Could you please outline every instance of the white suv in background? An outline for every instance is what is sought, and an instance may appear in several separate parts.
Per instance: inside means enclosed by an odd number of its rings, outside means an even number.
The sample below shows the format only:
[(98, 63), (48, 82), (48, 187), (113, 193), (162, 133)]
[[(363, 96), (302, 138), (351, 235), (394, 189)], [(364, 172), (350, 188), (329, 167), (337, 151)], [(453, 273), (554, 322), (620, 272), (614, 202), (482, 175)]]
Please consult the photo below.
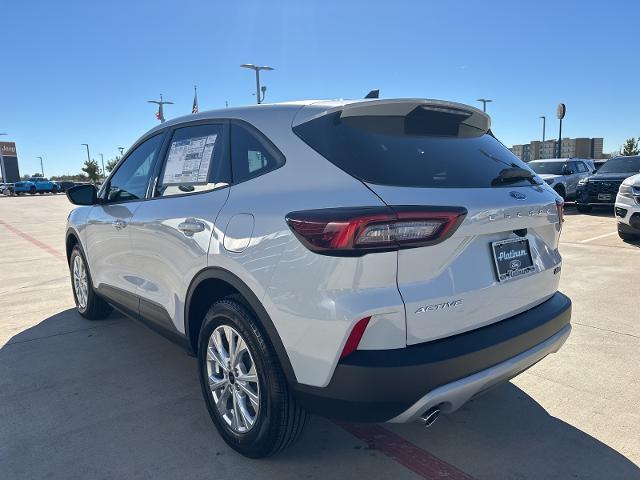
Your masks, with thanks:
[(199, 376), (207, 408), (222, 437), (233, 448), (249, 457), (269, 456), (290, 444), (301, 433), (310, 412), (354, 421), (433, 422), (440, 411), (451, 413), (482, 390), (511, 378), (560, 348), (570, 333), (571, 301), (558, 291), (562, 261), (558, 249), (563, 207), (560, 197), (491, 134), (488, 116), (470, 106), (433, 100), (403, 99), (393, 100), (297, 102), (205, 112), (165, 122), (144, 135), (124, 156), (98, 193), (91, 184), (72, 188), (67, 197), (79, 207), (69, 215), (66, 245), (77, 309), (87, 319), (103, 318), (114, 307), (176, 341), (198, 357)]
[(617, 227), (619, 236), (624, 240), (640, 240), (640, 174), (636, 174), (624, 180), (620, 187), (616, 198), (615, 207), (615, 212), (617, 219)]
[(531, 168), (564, 199), (572, 199), (576, 197), (578, 183), (583, 179), (588, 177), (596, 171), (594, 163), (592, 159), (566, 158), (557, 159), (535, 160), (528, 163), (529, 167)]

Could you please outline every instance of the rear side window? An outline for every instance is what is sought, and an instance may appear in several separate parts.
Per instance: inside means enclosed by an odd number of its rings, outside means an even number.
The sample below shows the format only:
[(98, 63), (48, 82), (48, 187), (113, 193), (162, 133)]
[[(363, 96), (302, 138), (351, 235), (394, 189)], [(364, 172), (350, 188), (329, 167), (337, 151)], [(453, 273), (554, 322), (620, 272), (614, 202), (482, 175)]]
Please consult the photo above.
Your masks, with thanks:
[[(516, 167), (530, 169), (490, 134), (463, 132), (458, 123), (445, 113), (425, 115), (414, 111), (405, 116), (357, 116), (340, 118), (340, 112), (326, 115), (294, 127), (294, 132), (315, 150), (344, 171), (357, 178), (374, 184), (411, 187), (454, 188), (475, 188), (490, 187), (502, 170)], [(509, 182), (504, 186), (532, 185), (530, 181), (523, 179)]]
[(156, 189), (156, 196), (170, 196), (207, 191), (226, 185), (229, 181), (227, 157), (225, 153), (224, 124), (203, 124), (176, 129), (171, 139)]
[(243, 126), (236, 124), (231, 124), (231, 148), (232, 170), (233, 180), (235, 184), (263, 174), (280, 167), (284, 162), (282, 155), (278, 152), (255, 132), (253, 132)]

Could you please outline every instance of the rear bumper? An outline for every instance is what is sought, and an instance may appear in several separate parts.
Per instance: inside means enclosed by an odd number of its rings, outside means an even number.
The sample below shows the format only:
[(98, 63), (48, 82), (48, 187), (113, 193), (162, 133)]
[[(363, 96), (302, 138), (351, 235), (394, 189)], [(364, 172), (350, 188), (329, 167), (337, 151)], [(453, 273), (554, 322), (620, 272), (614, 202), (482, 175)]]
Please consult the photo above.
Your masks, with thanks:
[(570, 333), (571, 301), (560, 292), (538, 306), (500, 322), (447, 338), (395, 350), (358, 350), (338, 364), (329, 385), (323, 388), (297, 384), (293, 390), (299, 402), (311, 412), (326, 416), (356, 421), (380, 421), (403, 422), (411, 421), (433, 406), (439, 405), (444, 412), (454, 411), (476, 394), (499, 382), (506, 381), (525, 370), (549, 354), (558, 350)]

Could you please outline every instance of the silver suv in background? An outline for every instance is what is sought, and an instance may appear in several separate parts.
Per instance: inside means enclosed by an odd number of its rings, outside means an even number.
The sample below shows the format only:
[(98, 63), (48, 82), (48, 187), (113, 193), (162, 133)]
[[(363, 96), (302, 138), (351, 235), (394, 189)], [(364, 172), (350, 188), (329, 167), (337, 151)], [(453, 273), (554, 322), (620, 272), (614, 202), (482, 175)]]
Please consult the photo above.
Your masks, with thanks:
[(272, 455), (299, 437), (310, 412), (352, 421), (401, 422), (420, 420), (429, 426), (441, 412), (452, 412), (481, 391), (513, 377), (560, 348), (570, 333), (571, 301), (558, 291), (562, 261), (558, 248), (563, 212), (562, 199), (492, 135), (487, 114), (463, 104), (421, 99), (297, 102), (204, 112), (166, 122), (142, 136), (126, 154), (98, 192), (93, 185), (75, 186), (66, 195), (77, 206), (68, 219), (66, 247), (77, 310), (88, 319), (104, 318), (113, 307), (145, 323), (197, 355), (202, 394), (213, 422), (228, 445), (250, 458)]
[(564, 199), (575, 199), (579, 181), (595, 173), (596, 169), (592, 159), (565, 158), (557, 159), (535, 160), (528, 163), (531, 168), (549, 185)]

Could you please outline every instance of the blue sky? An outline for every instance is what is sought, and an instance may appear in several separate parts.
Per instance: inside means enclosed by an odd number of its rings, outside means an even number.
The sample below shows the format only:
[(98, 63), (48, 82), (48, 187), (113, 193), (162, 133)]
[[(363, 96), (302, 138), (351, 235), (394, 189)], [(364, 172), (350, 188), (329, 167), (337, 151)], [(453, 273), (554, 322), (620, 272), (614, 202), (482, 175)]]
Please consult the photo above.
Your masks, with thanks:
[(39, 171), (39, 155), (45, 156), (45, 174), (78, 173), (87, 155), (80, 143), (89, 143), (94, 159), (102, 151), (106, 161), (156, 124), (154, 105), (144, 103), (162, 93), (176, 104), (166, 108), (166, 118), (190, 113), (194, 84), (198, 85), (200, 110), (255, 103), (253, 73), (238, 67), (242, 63), (270, 64), (277, 69), (262, 76), (268, 88), (267, 102), (309, 98), (359, 98), (372, 88), (380, 88), (382, 97), (423, 97), (453, 100), (476, 105), (477, 97), (496, 99), (488, 108), (496, 135), (508, 146), (541, 138), (541, 115), (547, 115), (547, 136), (557, 136), (556, 104), (561, 100), (568, 105), (563, 131), (566, 136), (604, 136), (606, 151), (618, 149), (626, 137), (640, 136), (639, 39), (640, 4), (636, 2), (520, 1), (302, 1), (117, 1), (108, 2), (0, 0), (1, 22), (0, 131), (11, 134), (1, 140), (16, 141), (22, 174)]

